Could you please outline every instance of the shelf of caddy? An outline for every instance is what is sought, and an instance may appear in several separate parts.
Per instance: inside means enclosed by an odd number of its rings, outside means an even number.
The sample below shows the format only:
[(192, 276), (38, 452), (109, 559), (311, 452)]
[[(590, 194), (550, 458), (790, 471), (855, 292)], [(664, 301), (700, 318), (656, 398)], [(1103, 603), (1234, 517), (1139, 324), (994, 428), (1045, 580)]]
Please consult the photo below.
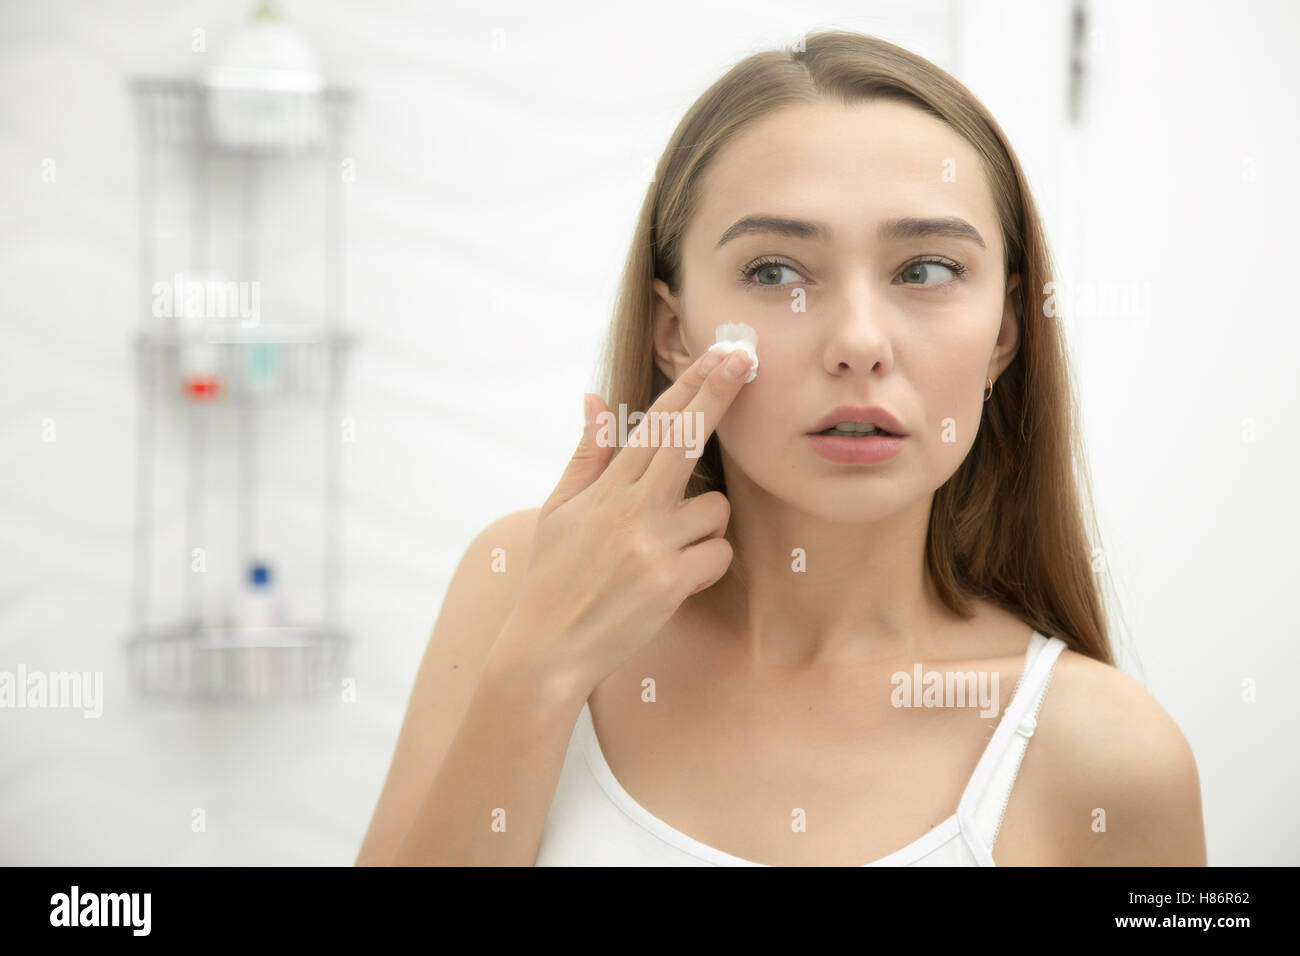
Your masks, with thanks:
[(138, 689), (152, 698), (223, 700), (232, 702), (311, 699), (336, 687), (350, 639), (340, 630), (313, 626), (233, 627), (179, 625), (135, 636), (129, 645), (131, 671)]

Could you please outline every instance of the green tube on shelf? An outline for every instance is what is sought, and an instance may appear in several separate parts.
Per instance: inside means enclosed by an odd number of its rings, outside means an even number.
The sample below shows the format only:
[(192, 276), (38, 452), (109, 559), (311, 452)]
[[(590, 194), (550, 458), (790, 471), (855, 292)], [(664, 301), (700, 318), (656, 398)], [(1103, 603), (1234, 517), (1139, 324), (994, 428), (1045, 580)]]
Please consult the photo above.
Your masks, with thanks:
[(244, 346), (244, 364), (246, 373), (251, 384), (255, 387), (265, 387), (274, 379), (277, 362), (276, 350), (274, 345), (265, 343), (252, 343)]

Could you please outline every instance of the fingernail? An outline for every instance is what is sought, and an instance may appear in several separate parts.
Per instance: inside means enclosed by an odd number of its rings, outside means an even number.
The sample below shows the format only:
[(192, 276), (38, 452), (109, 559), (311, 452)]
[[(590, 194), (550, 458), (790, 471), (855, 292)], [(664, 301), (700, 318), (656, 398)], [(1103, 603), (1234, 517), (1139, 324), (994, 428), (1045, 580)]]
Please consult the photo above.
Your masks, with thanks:
[(591, 424), (592, 416), (592, 403), (590, 394), (584, 394), (583, 403), (584, 428)]
[(716, 350), (707, 351), (700, 364), (701, 370), (706, 373), (711, 372), (725, 358), (724, 354)]
[(727, 378), (734, 380), (741, 378), (747, 373), (749, 366), (749, 355), (743, 351), (739, 350), (731, 353), (724, 367), (724, 373)]

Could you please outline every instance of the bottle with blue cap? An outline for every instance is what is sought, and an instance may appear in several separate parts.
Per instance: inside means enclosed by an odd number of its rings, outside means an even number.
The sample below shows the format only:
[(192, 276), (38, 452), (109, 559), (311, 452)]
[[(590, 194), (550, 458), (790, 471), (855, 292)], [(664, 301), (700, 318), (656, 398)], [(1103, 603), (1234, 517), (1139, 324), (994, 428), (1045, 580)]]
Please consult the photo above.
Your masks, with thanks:
[(283, 617), (280, 603), (273, 584), (272, 570), (269, 564), (263, 561), (254, 561), (249, 565), (248, 584), (242, 625), (249, 627), (269, 627), (283, 625)]

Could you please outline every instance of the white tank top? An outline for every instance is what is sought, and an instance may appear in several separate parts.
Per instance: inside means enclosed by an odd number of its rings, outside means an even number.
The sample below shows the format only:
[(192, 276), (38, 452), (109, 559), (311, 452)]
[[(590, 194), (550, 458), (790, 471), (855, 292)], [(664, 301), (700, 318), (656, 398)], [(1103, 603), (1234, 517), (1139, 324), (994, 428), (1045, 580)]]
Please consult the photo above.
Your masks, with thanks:
[[(763, 866), (692, 839), (648, 812), (623, 789), (605, 760), (593, 727), (589, 706), (585, 702), (573, 730), (542, 836), (535, 866)], [(1009, 704), (963, 792), (956, 812), (917, 840), (865, 866), (995, 866), (992, 851), (1005, 809), (1057, 657), (1066, 645), (1059, 638), (1047, 638), (1035, 631), (1028, 647), (1025, 666)]]

